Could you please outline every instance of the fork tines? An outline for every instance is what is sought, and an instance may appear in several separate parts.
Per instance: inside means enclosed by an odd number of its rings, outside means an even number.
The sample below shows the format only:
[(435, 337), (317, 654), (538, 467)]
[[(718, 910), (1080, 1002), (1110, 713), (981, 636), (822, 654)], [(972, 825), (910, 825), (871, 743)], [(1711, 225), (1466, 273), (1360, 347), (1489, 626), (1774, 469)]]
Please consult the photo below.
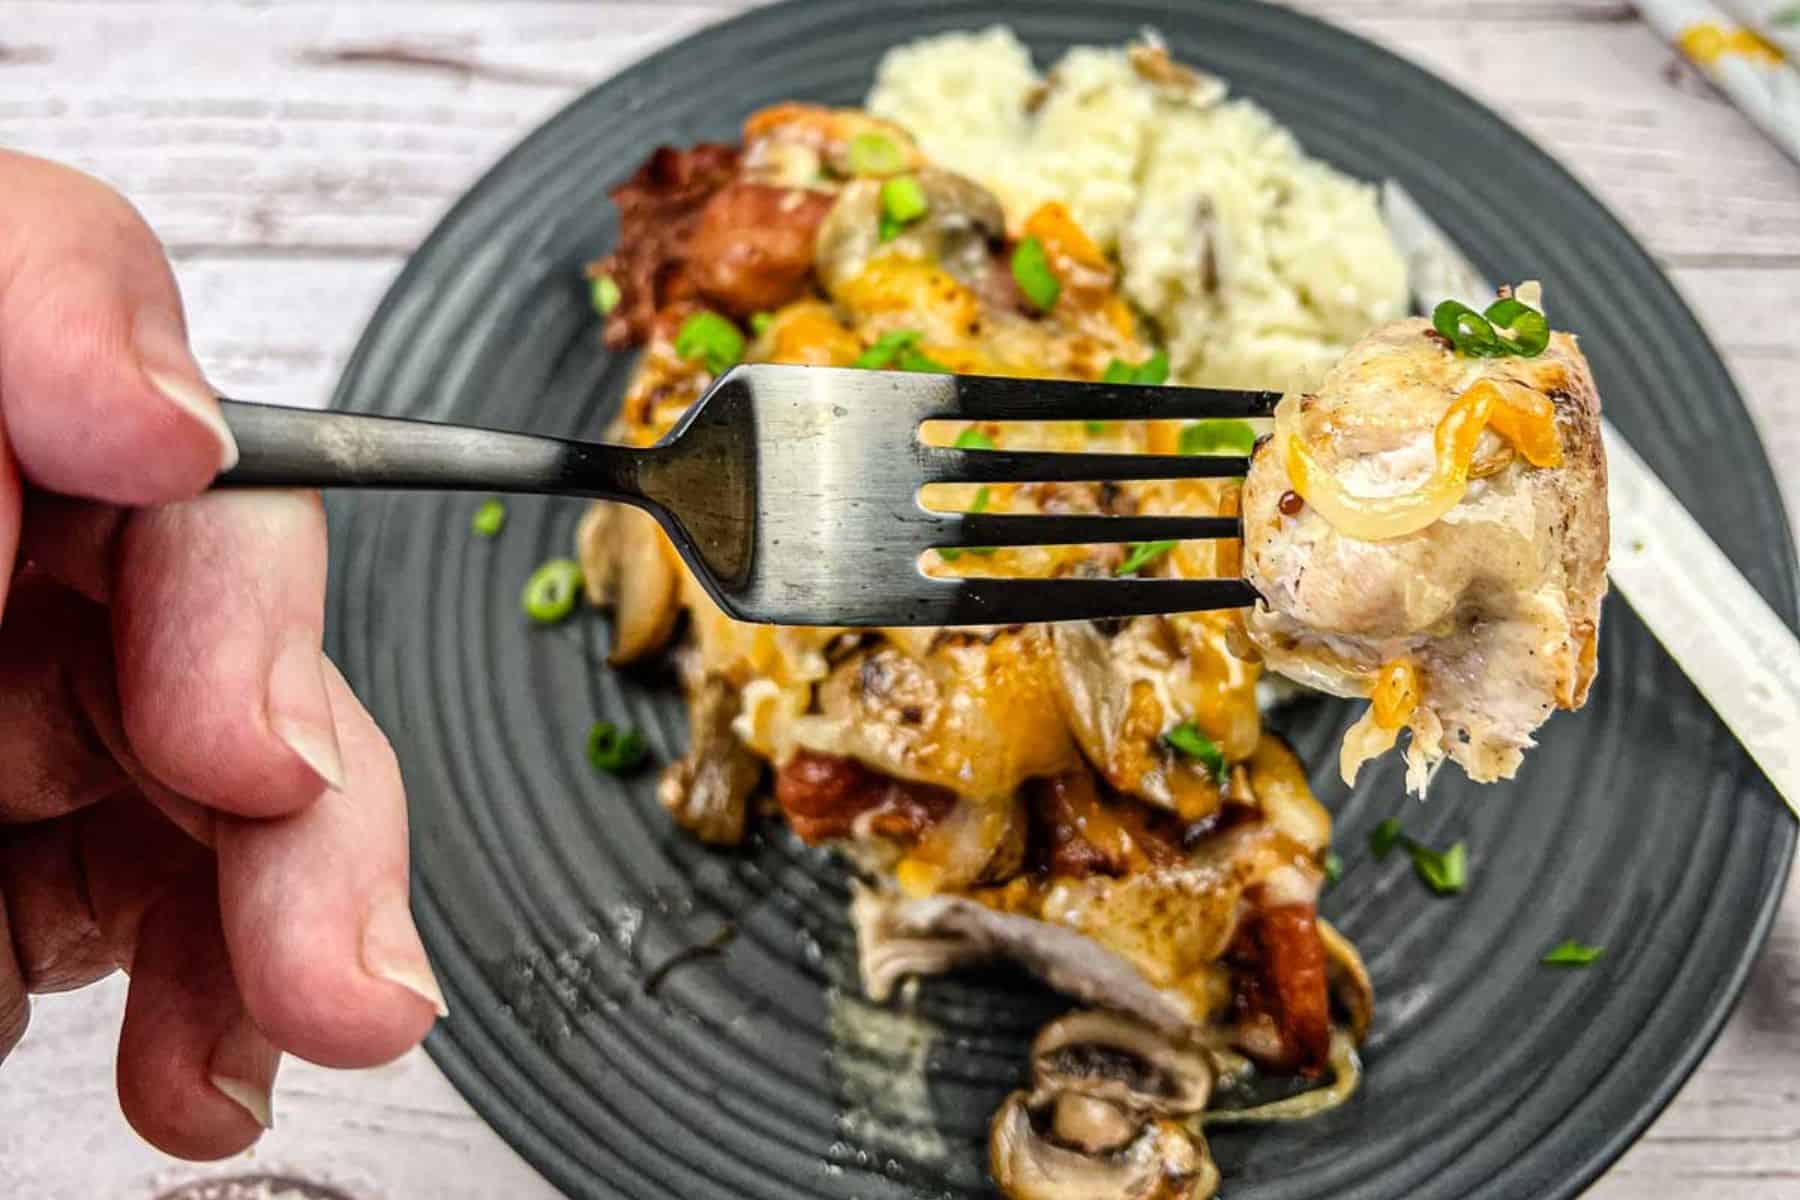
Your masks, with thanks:
[(1247, 471), (1247, 459), (1240, 455), (1170, 455), (963, 450), (940, 447), (922, 447), (919, 452), (925, 482), (1084, 482), (1242, 477)]
[(1253, 418), (1270, 416), (1281, 396), (1280, 392), (1186, 387), (1152, 386), (956, 375), (953, 399), (933, 418), (1000, 421), (1146, 420), (1161, 419)]

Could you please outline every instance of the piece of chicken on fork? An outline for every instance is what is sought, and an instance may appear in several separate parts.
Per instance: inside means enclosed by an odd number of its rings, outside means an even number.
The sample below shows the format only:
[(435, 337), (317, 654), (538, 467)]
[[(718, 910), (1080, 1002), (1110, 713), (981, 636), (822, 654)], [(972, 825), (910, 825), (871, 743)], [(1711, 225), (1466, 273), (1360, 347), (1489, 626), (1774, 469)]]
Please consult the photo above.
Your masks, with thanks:
[(1371, 706), (1345, 736), (1340, 765), (1346, 781), (1409, 727), (1407, 786), (1420, 793), (1446, 754), (1479, 783), (1511, 777), (1551, 711), (1581, 707), (1592, 682), (1608, 544), (1606, 470), (1599, 426), (1599, 397), (1575, 338), (1544, 324), (1537, 284), (1524, 284), (1481, 314), (1454, 305), (1436, 322), (1416, 318), (1381, 326), (1349, 351), (1316, 393), (1287, 395), (1276, 409), (1275, 434), (1257, 447), (1243, 493), (1246, 577), (1264, 598), (1246, 617), (1249, 636), (1271, 668), (1329, 694), (1370, 697)]

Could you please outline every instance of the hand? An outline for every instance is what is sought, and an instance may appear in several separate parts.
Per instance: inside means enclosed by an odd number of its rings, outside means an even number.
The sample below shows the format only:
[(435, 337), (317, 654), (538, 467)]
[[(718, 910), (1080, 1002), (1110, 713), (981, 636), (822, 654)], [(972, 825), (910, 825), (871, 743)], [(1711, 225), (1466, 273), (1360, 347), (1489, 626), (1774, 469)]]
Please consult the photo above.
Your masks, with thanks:
[(237, 452), (189, 348), (176, 284), (155, 238), (129, 204), (93, 180), (49, 163), (0, 150), (0, 1060), (25, 1033), (30, 993), (74, 989), (121, 969), (131, 976), (116, 1066), (122, 1111), (145, 1139), (181, 1157), (214, 1158), (244, 1150), (270, 1122), (270, 1093), (282, 1050), (337, 1068), (373, 1066), (418, 1043), (444, 1005), (408, 909), (405, 798), (392, 750), (321, 649), (326, 549), (323, 510), (313, 493), (202, 491)]

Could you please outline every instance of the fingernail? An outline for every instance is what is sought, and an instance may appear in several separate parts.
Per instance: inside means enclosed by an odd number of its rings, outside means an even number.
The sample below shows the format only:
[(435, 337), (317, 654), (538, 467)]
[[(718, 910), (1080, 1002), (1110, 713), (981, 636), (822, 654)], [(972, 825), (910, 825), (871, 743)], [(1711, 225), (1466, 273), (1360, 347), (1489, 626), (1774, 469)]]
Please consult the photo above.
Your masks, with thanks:
[(158, 307), (140, 312), (134, 324), (133, 335), (140, 366), (147, 380), (172, 403), (198, 421), (218, 442), (220, 471), (226, 470), (237, 464), (239, 453), (235, 440), (222, 416), (216, 395), (201, 376), (178, 321)]
[(215, 1089), (247, 1111), (265, 1129), (273, 1128), (272, 1089), (281, 1054), (244, 1014), (240, 1016), (216, 1044), (209, 1062), (209, 1081)]
[(303, 638), (290, 641), (278, 651), (271, 668), (267, 699), (269, 725), (274, 733), (332, 790), (344, 790), (345, 772), (323, 673), (323, 654), (315, 643)]
[(429, 1003), (440, 1018), (448, 1016), (448, 1009), (413, 921), (407, 896), (403, 889), (379, 896), (368, 910), (363, 931), (362, 954), (364, 967), (372, 975), (403, 987)]

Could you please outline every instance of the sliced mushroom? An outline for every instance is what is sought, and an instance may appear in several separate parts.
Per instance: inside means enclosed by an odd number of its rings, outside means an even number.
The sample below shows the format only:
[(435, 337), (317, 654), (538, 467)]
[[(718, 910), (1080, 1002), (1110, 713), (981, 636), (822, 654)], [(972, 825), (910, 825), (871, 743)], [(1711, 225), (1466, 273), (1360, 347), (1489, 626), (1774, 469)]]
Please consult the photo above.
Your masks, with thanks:
[(1113, 1011), (1075, 1011), (1053, 1022), (1040, 1032), (1033, 1045), (1034, 1078), (1039, 1091), (1078, 1093), (1114, 1102), (1129, 1109), (1167, 1116), (1185, 1116), (1204, 1110), (1211, 1096), (1213, 1073), (1205, 1055), (1180, 1043), (1169, 1035)]
[(1049, 626), (1048, 638), (1053, 650), (1053, 689), (1058, 707), (1085, 756), (1115, 789), (1175, 813), (1186, 821), (1200, 821), (1216, 811), (1220, 803), (1220, 786), (1201, 762), (1181, 756), (1162, 742), (1162, 735), (1195, 706), (1182, 704), (1179, 689), (1184, 686), (1181, 654), (1165, 621), (1155, 617), (1136, 618), (1109, 639), (1093, 622), (1069, 622)]
[(969, 287), (979, 288), (987, 271), (994, 269), (990, 248), (1005, 233), (1004, 213), (997, 199), (980, 185), (958, 174), (926, 166), (915, 173), (926, 198), (927, 212), (884, 243), (881, 237), (881, 180), (860, 178), (845, 185), (820, 227), (815, 252), (816, 269), (828, 292), (859, 275), (876, 256), (891, 254), (934, 262)]
[(612, 552), (616, 566), (613, 589), (615, 607), (613, 637), (609, 663), (621, 665), (637, 661), (661, 649), (672, 635), (680, 609), (678, 598), (680, 576), (673, 551), (654, 518), (638, 509), (622, 506), (610, 524), (616, 541)]
[(1354, 945), (1322, 917), (1316, 920), (1318, 934), (1326, 953), (1328, 978), (1332, 994), (1350, 1020), (1350, 1030), (1358, 1044), (1366, 1038), (1372, 1018), (1374, 1003), (1372, 983), (1366, 967)]
[(1130, 962), (1074, 930), (1024, 916), (997, 911), (966, 899), (943, 895), (908, 900), (886, 892), (863, 891), (852, 908), (865, 990), (874, 999), (888, 994), (903, 975), (936, 973), (969, 963), (1004, 958), (1018, 963), (1054, 988), (1083, 1001), (1130, 1013), (1151, 1027), (1175, 1034), (1190, 1027), (1194, 1017), (1186, 998), (1157, 989)]
[(739, 741), (732, 729), (739, 705), (736, 689), (715, 675), (690, 688), (690, 746), (686, 755), (667, 769), (658, 784), (658, 798), (679, 825), (710, 845), (732, 846), (742, 841), (750, 797), (762, 775), (762, 762)]
[(1092, 1153), (1060, 1137), (1055, 1125), (1061, 1110), (1054, 1097), (1035, 1097), (1023, 1091), (1012, 1093), (995, 1117), (990, 1130), (990, 1167), (994, 1180), (1011, 1200), (1208, 1200), (1216, 1194), (1220, 1176), (1202, 1139), (1172, 1120), (1145, 1120), (1130, 1140), (1117, 1148)]
[(1312, 794), (1305, 770), (1299, 759), (1281, 738), (1264, 732), (1247, 764), (1251, 792), (1266, 821), (1314, 854), (1324, 850), (1330, 842), (1331, 822), (1329, 814)]

